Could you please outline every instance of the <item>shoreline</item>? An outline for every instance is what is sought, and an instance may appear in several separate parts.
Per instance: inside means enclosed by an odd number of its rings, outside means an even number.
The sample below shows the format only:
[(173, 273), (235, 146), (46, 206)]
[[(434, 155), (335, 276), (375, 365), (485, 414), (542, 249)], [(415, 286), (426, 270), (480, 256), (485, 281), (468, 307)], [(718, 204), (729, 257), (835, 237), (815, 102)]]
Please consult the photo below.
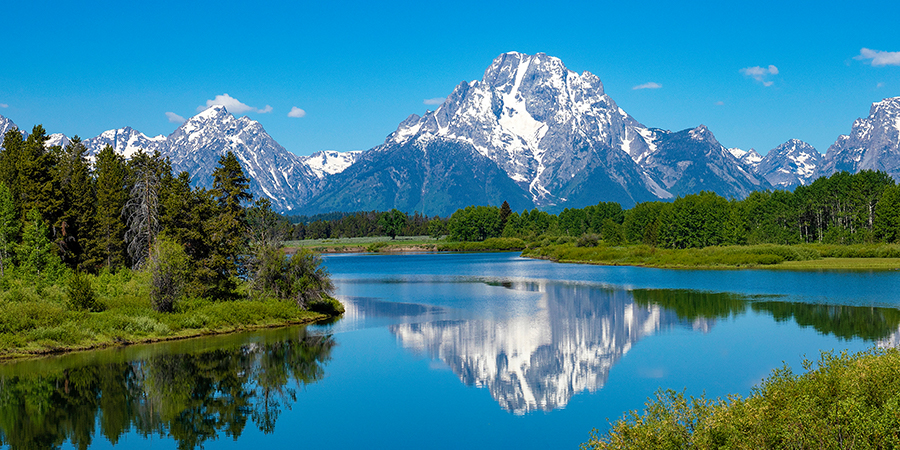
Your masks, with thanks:
[(99, 342), (81, 346), (48, 348), (24, 352), (0, 353), (0, 365), (18, 361), (97, 350), (129, 347), (135, 345), (187, 340), (205, 337), (224, 335), (255, 330), (287, 327), (301, 325), (309, 325), (338, 317), (319, 313), (312, 313), (317, 315), (308, 318), (296, 320), (289, 320), (277, 323), (242, 325), (227, 328), (182, 330), (186, 333), (179, 333), (169, 336), (157, 336), (134, 340), (125, 340), (119, 341), (115, 340)]

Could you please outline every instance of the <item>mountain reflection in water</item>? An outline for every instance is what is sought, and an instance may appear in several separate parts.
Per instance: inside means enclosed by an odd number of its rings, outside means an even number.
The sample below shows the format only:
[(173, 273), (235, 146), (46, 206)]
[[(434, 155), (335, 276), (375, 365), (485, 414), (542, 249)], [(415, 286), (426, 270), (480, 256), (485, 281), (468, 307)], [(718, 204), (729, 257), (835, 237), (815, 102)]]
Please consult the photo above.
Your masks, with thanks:
[(392, 317), (397, 320), (388, 327), (403, 347), (442, 361), (467, 385), (487, 388), (503, 409), (519, 415), (538, 410), (548, 411), (565, 407), (574, 394), (585, 391), (594, 392), (604, 387), (613, 366), (641, 339), (668, 329), (680, 328), (708, 333), (718, 320), (750, 313), (771, 315), (776, 321), (793, 321), (803, 327), (812, 327), (820, 333), (844, 339), (861, 338), (868, 341), (891, 339), (900, 325), (900, 311), (887, 308), (810, 304), (779, 301), (777, 296), (754, 296), (686, 290), (642, 289), (624, 290), (589, 284), (549, 281), (509, 281), (481, 280), (487, 284), (515, 290), (541, 293), (535, 313), (499, 315), (461, 319), (459, 311), (430, 306), (400, 303), (369, 298), (345, 298), (350, 321), (370, 317)]
[(333, 337), (307, 334), (303, 327), (257, 334), (253, 341), (235, 343), (235, 338), (228, 338), (218, 347), (180, 353), (172, 351), (191, 343), (164, 345), (136, 359), (113, 351), (100, 352), (97, 360), (72, 365), (80, 357), (95, 357), (89, 354), (73, 355), (65, 361), (38, 360), (0, 366), (0, 444), (13, 448), (59, 448), (66, 440), (79, 449), (90, 446), (97, 432), (115, 445), (126, 432), (135, 431), (145, 437), (153, 435), (174, 439), (180, 449), (194, 448), (223, 434), (235, 438), (240, 436), (249, 421), (265, 433), (271, 433), (283, 408), (290, 409), (297, 400), (295, 388), (320, 380), (334, 344)]

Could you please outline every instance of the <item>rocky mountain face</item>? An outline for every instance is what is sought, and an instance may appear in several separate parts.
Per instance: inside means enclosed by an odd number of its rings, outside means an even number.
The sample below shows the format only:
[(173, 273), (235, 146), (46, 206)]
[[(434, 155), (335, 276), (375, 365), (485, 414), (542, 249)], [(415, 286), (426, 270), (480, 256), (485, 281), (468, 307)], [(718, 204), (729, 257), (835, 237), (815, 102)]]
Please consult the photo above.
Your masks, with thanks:
[(826, 158), (813, 147), (807, 143), (796, 139), (792, 139), (772, 150), (766, 154), (755, 168), (756, 172), (765, 178), (773, 186), (780, 189), (792, 189), (798, 186), (807, 185), (815, 179), (819, 168)]
[[(622, 110), (605, 92), (599, 78), (588, 72), (578, 74), (567, 69), (559, 59), (540, 53), (532, 56), (510, 51), (495, 59), (479, 81), (461, 82), (436, 110), (408, 117), (379, 146), (363, 152), (324, 151), (300, 158), (284, 149), (254, 119), (235, 117), (217, 105), (195, 115), (168, 136), (149, 137), (129, 127), (107, 131), (84, 142), (93, 156), (108, 144), (127, 158), (140, 149), (169, 157), (175, 170), (189, 172), (195, 185), (212, 186), (212, 173), (222, 153), (234, 151), (250, 178), (253, 195), (270, 199), (278, 211), (302, 214), (342, 211), (397, 209), (444, 216), (469, 205), (498, 205), (507, 200), (515, 211), (535, 207), (555, 212), (567, 207), (579, 207), (612, 200), (627, 208), (638, 202), (669, 199), (705, 190), (740, 199), (757, 189), (792, 188), (838, 171), (882, 170), (900, 179), (900, 96), (873, 104), (868, 118), (855, 120), (850, 135), (840, 136), (824, 157), (803, 141), (791, 140), (765, 154), (722, 146), (704, 125), (678, 132), (646, 127)], [(60, 134), (49, 136), (48, 145), (66, 145), (68, 138)], [(0, 115), (0, 133), (16, 125)]]
[(841, 135), (831, 147), (827, 150), (824, 163), (816, 174), (826, 176), (839, 171), (847, 171), (853, 173), (866, 169), (871, 170), (880, 170), (888, 173), (896, 179), (900, 179), (900, 97), (885, 99), (872, 105), (868, 117), (858, 119), (853, 123), (850, 135)]

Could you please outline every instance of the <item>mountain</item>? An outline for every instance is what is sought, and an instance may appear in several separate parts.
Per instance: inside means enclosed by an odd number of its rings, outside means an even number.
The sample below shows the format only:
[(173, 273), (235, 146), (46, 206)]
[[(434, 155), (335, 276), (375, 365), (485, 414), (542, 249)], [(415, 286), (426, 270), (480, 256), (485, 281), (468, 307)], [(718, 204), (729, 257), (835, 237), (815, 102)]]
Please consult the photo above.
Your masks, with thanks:
[(806, 185), (812, 182), (825, 158), (820, 152), (807, 143), (796, 139), (791, 139), (768, 152), (756, 167), (756, 171), (765, 178), (774, 187), (782, 189), (790, 189), (802, 185)]
[(152, 153), (157, 150), (164, 154), (166, 138), (161, 135), (151, 138), (136, 130), (130, 127), (125, 127), (120, 129), (108, 130), (93, 138), (87, 139), (83, 142), (90, 155), (95, 155), (108, 145), (112, 147), (115, 152), (129, 159), (137, 151), (142, 150), (147, 153)]
[(335, 151), (320, 151), (307, 156), (301, 156), (300, 160), (320, 179), (343, 171), (354, 163), (362, 152), (358, 151), (339, 152)]
[(729, 148), (728, 151), (743, 164), (751, 167), (755, 169), (763, 159), (763, 156), (758, 153), (755, 149), (751, 149), (747, 151), (737, 148)]
[(192, 184), (211, 187), (213, 183), (213, 173), (221, 156), (230, 150), (236, 155), (250, 181), (250, 190), (256, 198), (268, 198), (276, 211), (291, 212), (299, 205), (303, 204), (311, 194), (315, 174), (304, 165), (300, 158), (285, 149), (274, 140), (258, 122), (246, 117), (236, 118), (228, 112), (224, 106), (212, 106), (187, 120), (165, 139), (161, 154), (169, 157), (175, 172), (186, 171), (191, 175)]
[(855, 120), (849, 135), (841, 135), (826, 152), (825, 161), (818, 174), (826, 176), (839, 171), (847, 171), (853, 173), (866, 169), (871, 170), (880, 170), (888, 173), (896, 179), (900, 179), (900, 97), (892, 97), (872, 104), (868, 118)]
[(44, 143), (45, 147), (49, 148), (54, 146), (58, 146), (62, 148), (66, 147), (71, 141), (68, 137), (61, 133), (56, 133), (49, 135)]
[(0, 115), (0, 145), (2, 145), (5, 133), (11, 129), (19, 127), (15, 124), (12, 120)]
[(640, 159), (641, 165), (660, 182), (667, 191), (676, 196), (682, 196), (703, 191), (712, 191), (724, 197), (744, 198), (755, 190), (771, 188), (770, 184), (763, 178), (755, 174), (751, 166), (745, 164), (735, 157), (731, 151), (718, 142), (711, 131), (704, 124), (695, 128), (676, 132), (653, 129), (650, 139), (656, 149)]
[(272, 138), (259, 123), (246, 117), (236, 118), (222, 106), (212, 106), (189, 119), (168, 136), (149, 137), (130, 127), (105, 131), (98, 136), (84, 141), (90, 155), (95, 155), (109, 144), (117, 153), (129, 158), (139, 150), (151, 153), (158, 150), (162, 156), (169, 158), (175, 173), (185, 171), (189, 173), (193, 184), (209, 188), (213, 186), (213, 173), (220, 157), (228, 151), (234, 152), (250, 182), (249, 189), (255, 198), (268, 198), (276, 211), (289, 212), (305, 202), (311, 192), (313, 182), (318, 177), (295, 155), (287, 151)]

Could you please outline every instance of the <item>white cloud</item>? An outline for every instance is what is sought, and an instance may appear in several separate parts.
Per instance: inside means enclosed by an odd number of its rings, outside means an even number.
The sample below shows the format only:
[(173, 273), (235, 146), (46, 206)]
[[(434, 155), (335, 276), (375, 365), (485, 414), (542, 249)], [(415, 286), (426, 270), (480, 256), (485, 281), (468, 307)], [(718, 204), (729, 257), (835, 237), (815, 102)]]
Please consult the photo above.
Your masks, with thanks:
[(884, 87), (884, 83), (882, 82), (878, 82), (876, 86), (876, 89), (880, 89), (880, 88)]
[(744, 75), (752, 78), (767, 87), (771, 86), (775, 83), (767, 78), (771, 75), (776, 75), (780, 72), (777, 67), (773, 65), (769, 65), (768, 67), (763, 67), (757, 66), (740, 69), (740, 73)]
[(171, 123), (175, 123), (180, 124), (184, 123), (186, 120), (185, 118), (179, 115), (172, 112), (165, 112), (166, 117), (167, 117), (169, 122)]
[(650, 89), (658, 89), (662, 87), (662, 85), (658, 83), (654, 82), (649, 82), (635, 86), (632, 88), (633, 90)]
[(891, 52), (868, 49), (869, 48), (862, 48), (859, 55), (853, 58), (857, 60), (872, 60), (868, 62), (873, 66), (884, 66), (889, 65), (896, 66), (900, 66), (900, 52)]
[(247, 105), (232, 97), (229, 94), (225, 93), (221, 95), (216, 95), (214, 99), (206, 101), (206, 105), (198, 106), (197, 110), (198, 112), (203, 111), (214, 105), (220, 105), (224, 106), (228, 112), (235, 114), (239, 114), (247, 112), (268, 113), (273, 110), (270, 105), (266, 105), (266, 107), (261, 109)]
[(9, 105), (5, 103), (0, 103), (0, 108), (8, 108)]
[(442, 104), (445, 100), (445, 98), (441, 97), (436, 97), (438, 98), (425, 99), (422, 104), (429, 105), (438, 105)]
[(723, 101), (717, 101), (715, 104), (715, 105), (720, 106), (724, 105), (726, 103)]
[(288, 117), (297, 118), (301, 118), (305, 116), (306, 114), (305, 110), (302, 109), (295, 106), (294, 106), (288, 114), (287, 113)]

